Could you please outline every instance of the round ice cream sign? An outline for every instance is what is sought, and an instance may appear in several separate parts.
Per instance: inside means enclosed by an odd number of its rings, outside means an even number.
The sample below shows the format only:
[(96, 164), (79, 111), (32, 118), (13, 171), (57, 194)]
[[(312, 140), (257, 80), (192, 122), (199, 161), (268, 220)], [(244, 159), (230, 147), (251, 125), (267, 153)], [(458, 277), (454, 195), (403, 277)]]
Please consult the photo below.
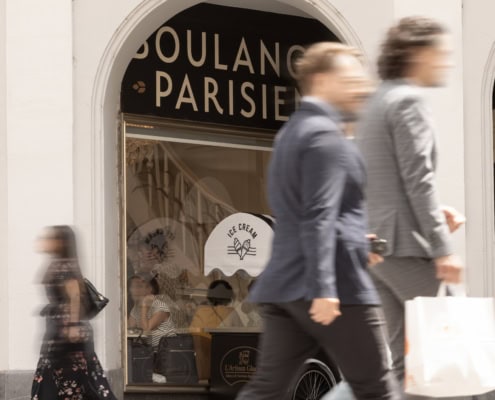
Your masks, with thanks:
[(228, 275), (234, 274), (236, 270), (244, 270), (252, 276), (258, 275), (263, 269), (269, 259), (271, 251), (271, 244), (273, 236), (273, 231), (266, 218), (262, 218), (255, 215), (244, 213), (236, 213), (226, 218), (218, 224), (212, 232), (207, 241), (205, 247), (205, 274), (216, 268)]

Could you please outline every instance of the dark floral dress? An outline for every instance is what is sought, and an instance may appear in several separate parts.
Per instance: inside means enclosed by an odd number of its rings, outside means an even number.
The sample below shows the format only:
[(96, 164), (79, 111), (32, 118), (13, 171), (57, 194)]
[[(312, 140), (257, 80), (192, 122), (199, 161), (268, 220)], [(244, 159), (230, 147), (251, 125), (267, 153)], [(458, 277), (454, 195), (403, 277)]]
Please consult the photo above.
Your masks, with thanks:
[(76, 342), (69, 341), (67, 336), (69, 317), (69, 301), (65, 288), (65, 284), (68, 280), (76, 279), (80, 282), (81, 296), (81, 307), (83, 312), (87, 300), (84, 283), (76, 260), (55, 260), (49, 266), (43, 280), (48, 298), (48, 305), (43, 309), (42, 314), (46, 320), (46, 330), (32, 387), (31, 400), (117, 400), (110, 388), (101, 365), (94, 351), (93, 332), (91, 326), (87, 320), (80, 320), (80, 340)]

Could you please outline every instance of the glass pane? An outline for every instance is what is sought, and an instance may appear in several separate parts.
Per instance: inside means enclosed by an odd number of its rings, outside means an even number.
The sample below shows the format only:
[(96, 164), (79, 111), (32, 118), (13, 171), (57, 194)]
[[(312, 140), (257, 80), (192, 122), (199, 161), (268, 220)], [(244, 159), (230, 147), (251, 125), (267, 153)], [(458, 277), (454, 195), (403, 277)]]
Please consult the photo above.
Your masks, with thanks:
[[(126, 139), (126, 213), (127, 247), (128, 382), (132, 384), (146, 382), (181, 384), (206, 383), (210, 376), (210, 350), (211, 336), (207, 330), (217, 328), (260, 328), (260, 318), (255, 306), (245, 301), (249, 286), (254, 278), (241, 269), (227, 276), (219, 268), (205, 274), (204, 250), (206, 241), (215, 227), (228, 216), (240, 212), (262, 215), (269, 213), (265, 192), (266, 173), (270, 155), (269, 149), (222, 143), (205, 142), (203, 133), (201, 142), (192, 140), (182, 143), (175, 138), (171, 141), (128, 135)], [(177, 348), (181, 348), (180, 361), (178, 355)]]

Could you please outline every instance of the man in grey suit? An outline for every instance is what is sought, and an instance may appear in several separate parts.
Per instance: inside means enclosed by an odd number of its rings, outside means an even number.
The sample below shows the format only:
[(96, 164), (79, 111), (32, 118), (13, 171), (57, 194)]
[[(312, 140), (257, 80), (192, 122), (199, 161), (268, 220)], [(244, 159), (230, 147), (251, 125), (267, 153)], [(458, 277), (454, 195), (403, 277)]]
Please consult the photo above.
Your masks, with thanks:
[(367, 231), (363, 187), (365, 180), (365, 172), (360, 155), (353, 142), (347, 140), (341, 130), (342, 113), (356, 112), (362, 103), (364, 72), (352, 49), (342, 44), (325, 42), (311, 46), (297, 63), (298, 83), (304, 95), (299, 108), (277, 135), (268, 176), (268, 192), (270, 205), (276, 219), (271, 259), (251, 291), (251, 301), (262, 303), (264, 330), (261, 339), (256, 375), (241, 391), (237, 400), (280, 400), (284, 398), (291, 380), (306, 359), (315, 355), (320, 348), (335, 361), (346, 377), (358, 399), (399, 399), (399, 391), (387, 357), (386, 338), (383, 331), (384, 324), (378, 297), (367, 268), (368, 254)]
[(378, 64), (379, 74), (383, 81), (367, 106), (356, 132), (357, 143), (364, 157), (368, 173), (366, 196), (368, 202), (370, 231), (387, 240), (388, 248), (384, 262), (372, 268), (372, 274), (381, 298), (388, 327), (394, 368), (400, 381), (404, 380), (404, 301), (418, 296), (435, 296), (440, 282), (459, 283), (464, 267), (452, 248), (451, 234), (463, 221), (463, 217), (453, 209), (440, 206), (435, 179), (437, 160), (437, 151), (434, 126), (431, 115), (423, 98), (422, 88), (443, 86), (449, 63), (450, 50), (446, 30), (437, 22), (421, 17), (407, 17), (390, 29), (384, 42)]

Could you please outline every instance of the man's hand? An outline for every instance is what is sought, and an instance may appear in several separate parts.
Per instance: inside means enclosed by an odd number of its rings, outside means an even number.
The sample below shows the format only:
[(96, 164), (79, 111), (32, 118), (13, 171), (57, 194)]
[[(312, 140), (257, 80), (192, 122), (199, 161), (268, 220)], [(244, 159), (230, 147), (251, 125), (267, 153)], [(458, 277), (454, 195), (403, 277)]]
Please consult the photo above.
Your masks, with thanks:
[(465, 216), (455, 209), (455, 208), (447, 206), (442, 206), (441, 208), (444, 214), (451, 233), (455, 232), (458, 228), (466, 222), (466, 220)]
[(368, 266), (371, 267), (372, 267), (383, 262), (384, 260), (382, 256), (378, 254), (370, 252), (368, 254)]
[[(383, 262), (384, 260), (382, 256), (378, 254), (370, 252), (368, 254), (368, 267), (372, 267)], [(366, 234), (366, 238), (370, 241), (374, 239), (377, 239), (377, 235), (373, 233), (369, 233), (371, 234)]]
[(310, 316), (313, 321), (320, 324), (324, 325), (328, 325), (332, 323), (337, 317), (341, 315), (340, 308), (340, 303), (339, 299), (335, 298), (317, 298), (313, 299), (311, 307), (309, 311)]
[(437, 278), (447, 283), (460, 283), (462, 280), (462, 276), (464, 267), (459, 257), (455, 255), (447, 255), (449, 256), (440, 257), (435, 259), (436, 273)]

